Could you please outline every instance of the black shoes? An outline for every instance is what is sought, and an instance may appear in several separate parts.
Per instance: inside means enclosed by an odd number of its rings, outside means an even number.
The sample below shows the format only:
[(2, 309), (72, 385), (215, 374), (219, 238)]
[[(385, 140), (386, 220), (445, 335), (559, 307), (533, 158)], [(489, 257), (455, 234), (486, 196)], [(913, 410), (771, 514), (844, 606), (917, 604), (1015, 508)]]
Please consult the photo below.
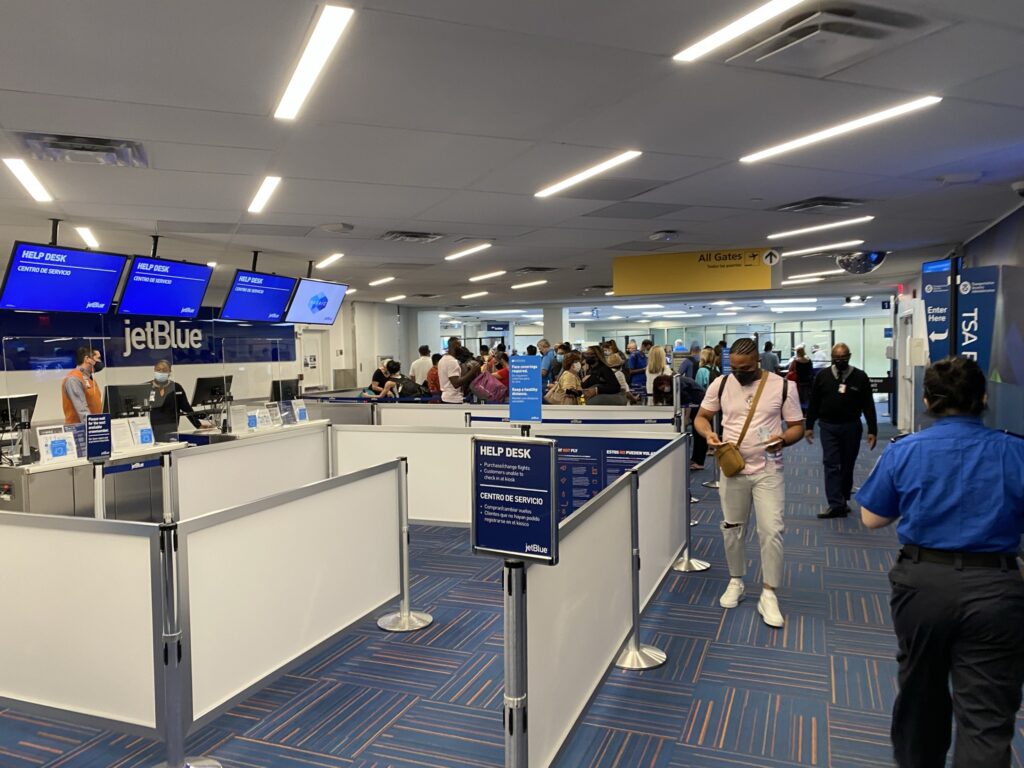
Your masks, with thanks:
[(820, 519), (827, 519), (844, 518), (850, 515), (850, 510), (847, 506), (842, 508), (830, 508), (816, 515)]

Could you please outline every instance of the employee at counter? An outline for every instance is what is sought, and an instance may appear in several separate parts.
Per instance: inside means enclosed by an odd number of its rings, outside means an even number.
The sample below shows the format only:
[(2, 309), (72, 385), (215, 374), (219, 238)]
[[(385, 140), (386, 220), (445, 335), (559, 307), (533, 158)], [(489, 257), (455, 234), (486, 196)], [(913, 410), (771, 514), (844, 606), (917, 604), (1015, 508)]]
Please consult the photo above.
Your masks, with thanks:
[(81, 424), (89, 414), (98, 414), (102, 412), (102, 395), (99, 387), (93, 379), (93, 374), (97, 369), (97, 365), (102, 365), (100, 351), (84, 345), (76, 350), (76, 367), (67, 374), (62, 383), (61, 395), (65, 424)]
[(195, 428), (211, 427), (211, 423), (199, 419), (193, 410), (181, 385), (171, 380), (171, 363), (167, 360), (159, 360), (154, 366), (154, 372), (149, 400), (151, 422), (157, 442), (167, 442), (173, 433), (178, 432), (178, 424), (180, 416), (184, 415)]

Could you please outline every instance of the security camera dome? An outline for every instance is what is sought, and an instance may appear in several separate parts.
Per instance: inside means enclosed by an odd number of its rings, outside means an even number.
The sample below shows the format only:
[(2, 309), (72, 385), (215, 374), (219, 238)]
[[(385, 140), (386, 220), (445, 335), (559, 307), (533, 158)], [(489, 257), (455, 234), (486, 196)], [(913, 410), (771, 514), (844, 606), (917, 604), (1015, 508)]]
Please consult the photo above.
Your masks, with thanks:
[(859, 275), (867, 274), (878, 268), (886, 258), (888, 252), (878, 251), (867, 251), (837, 255), (835, 259), (837, 265), (849, 273)]

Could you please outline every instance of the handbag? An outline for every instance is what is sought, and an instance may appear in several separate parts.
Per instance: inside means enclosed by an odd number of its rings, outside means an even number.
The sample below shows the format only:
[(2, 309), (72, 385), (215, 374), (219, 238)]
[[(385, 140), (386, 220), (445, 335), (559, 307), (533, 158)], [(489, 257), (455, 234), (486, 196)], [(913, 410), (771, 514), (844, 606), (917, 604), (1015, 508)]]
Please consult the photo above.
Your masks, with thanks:
[[(736, 443), (726, 442), (716, 447), (716, 456), (721, 473), (727, 477), (732, 477), (740, 473), (745, 467), (745, 462), (739, 450), (739, 446), (745, 438), (751, 421), (768, 378), (767, 372), (762, 372), (760, 382), (752, 402), (739, 437)], [(724, 381), (721, 389), (724, 389)]]

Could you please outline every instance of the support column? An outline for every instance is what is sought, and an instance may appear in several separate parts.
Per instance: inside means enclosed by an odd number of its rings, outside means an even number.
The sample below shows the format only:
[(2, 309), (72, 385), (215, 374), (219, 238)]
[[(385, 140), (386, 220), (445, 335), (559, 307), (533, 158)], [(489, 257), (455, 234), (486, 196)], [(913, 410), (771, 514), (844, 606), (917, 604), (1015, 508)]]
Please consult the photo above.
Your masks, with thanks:
[(545, 308), (543, 312), (543, 336), (549, 340), (553, 347), (564, 341), (571, 341), (573, 333), (570, 327), (568, 310), (563, 308)]

